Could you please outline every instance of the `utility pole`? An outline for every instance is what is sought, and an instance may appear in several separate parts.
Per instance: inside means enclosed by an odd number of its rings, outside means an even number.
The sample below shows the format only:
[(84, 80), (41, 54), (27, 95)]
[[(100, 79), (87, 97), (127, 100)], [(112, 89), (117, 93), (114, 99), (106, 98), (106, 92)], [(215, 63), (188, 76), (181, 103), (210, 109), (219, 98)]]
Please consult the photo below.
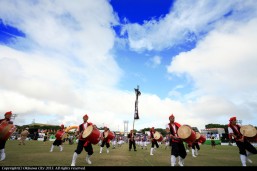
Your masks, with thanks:
[(127, 136), (128, 132), (128, 125), (129, 121), (127, 120), (125, 120), (124, 123), (124, 136)]
[(14, 123), (15, 118), (19, 115), (17, 114), (12, 114), (11, 118)]

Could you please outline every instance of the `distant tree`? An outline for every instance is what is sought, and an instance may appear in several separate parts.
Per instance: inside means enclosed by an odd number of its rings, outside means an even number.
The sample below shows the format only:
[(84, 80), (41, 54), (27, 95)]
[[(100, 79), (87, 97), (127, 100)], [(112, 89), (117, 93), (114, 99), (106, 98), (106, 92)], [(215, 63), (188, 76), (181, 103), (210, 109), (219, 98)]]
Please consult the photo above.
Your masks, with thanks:
[(228, 125), (215, 124), (211, 124), (213, 123), (205, 125), (206, 130), (207, 129), (212, 128), (224, 128)]
[(167, 134), (165, 129), (159, 128), (154, 129), (159, 132), (164, 136), (166, 136), (166, 134)]
[(140, 131), (144, 133), (147, 131), (150, 131), (150, 128), (145, 128)]
[[(164, 136), (166, 136), (167, 133), (166, 133), (165, 129), (159, 128), (155, 128), (155, 130), (159, 132)], [(145, 133), (146, 131), (150, 131), (150, 128), (143, 128), (145, 129), (141, 129), (140, 132)]]

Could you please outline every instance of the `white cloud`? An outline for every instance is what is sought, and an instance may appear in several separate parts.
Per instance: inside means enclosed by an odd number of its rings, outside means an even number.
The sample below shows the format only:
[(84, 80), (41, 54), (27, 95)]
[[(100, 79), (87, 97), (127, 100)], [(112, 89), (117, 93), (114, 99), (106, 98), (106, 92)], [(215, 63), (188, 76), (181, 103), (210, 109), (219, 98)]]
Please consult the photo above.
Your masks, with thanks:
[(198, 38), (201, 38), (202, 34), (206, 33), (214, 28), (217, 22), (220, 22), (227, 19), (223, 16), (231, 12), (231, 16), (227, 17), (231, 20), (243, 20), (241, 19), (247, 20), (253, 16), (257, 16), (256, 9), (256, 1), (236, 1), (230, 0), (225, 3), (222, 1), (213, 1), (205, 0), (200, 2), (194, 3), (191, 1), (176, 1), (171, 9), (169, 14), (162, 18), (155, 20), (146, 21), (142, 26), (137, 23), (131, 23), (124, 26), (123, 32), (127, 32), (128, 36), (129, 44), (132, 49), (136, 51), (149, 50), (161, 50), (185, 43), (185, 41), (191, 42)]
[(163, 59), (159, 56), (155, 56), (151, 58), (149, 58), (149, 59), (146, 64), (146, 65), (151, 67), (154, 68), (158, 67), (161, 63), (161, 59)]
[[(35, 122), (44, 122), (52, 124), (79, 125), (82, 121), (82, 116), (87, 112), (90, 121), (100, 126), (107, 125), (112, 129), (118, 129), (123, 130), (123, 122), (128, 120), (130, 130), (133, 123), (135, 95), (133, 91), (122, 91), (117, 89), (117, 84), (120, 80), (123, 72), (116, 62), (111, 52), (117, 37), (110, 26), (118, 21), (107, 0), (89, 0), (70, 3), (62, 1), (48, 1), (32, 4), (28, 2), (12, 1), (0, 1), (0, 15), (4, 22), (21, 29), (26, 35), (26, 39), (20, 39), (10, 47), (0, 44), (0, 105), (1, 113), (11, 110), (19, 115), (15, 120), (16, 124), (27, 124), (35, 118)], [(230, 114), (234, 114), (242, 119), (250, 122), (256, 120), (254, 113), (256, 109), (256, 49), (256, 19), (249, 22), (220, 22), (219, 28), (212, 25), (214, 30), (198, 43), (196, 48), (189, 52), (180, 54), (174, 59), (169, 67), (169, 72), (177, 74), (188, 74), (195, 83), (196, 90), (186, 95), (176, 93), (183, 101), (169, 99), (160, 99), (157, 95), (143, 93), (139, 98), (139, 115), (140, 119), (135, 121), (135, 128), (139, 129), (148, 127), (165, 128), (170, 114), (174, 113), (177, 122), (203, 128), (205, 124), (214, 122), (223, 124), (227, 123)], [(131, 47), (138, 49), (161, 50), (183, 41), (188, 30), (193, 31), (198, 34), (211, 28), (204, 28), (208, 22), (218, 18), (230, 10), (230, 2), (221, 5), (217, 3), (211, 10), (204, 3), (193, 7), (183, 4), (178, 4), (176, 9), (159, 22), (151, 21), (142, 26), (128, 25)], [(160, 64), (161, 58), (155, 57), (152, 64)], [(198, 19), (207, 11), (213, 11), (202, 19)], [(179, 88), (173, 90), (178, 92)], [(254, 1), (247, 1), (249, 4)]]
[[(97, 97), (102, 90), (113, 92), (112, 87), (116, 85), (122, 73), (111, 53), (115, 39), (115, 35), (110, 26), (116, 23), (116, 19), (110, 6), (107, 1), (101, 0), (97, 1), (78, 1), (75, 3), (70, 3), (61, 1), (33, 3), (16, 1), (1, 1), (0, 8), (0, 16), (4, 23), (20, 29), (27, 36), (23, 39), (21, 38), (9, 47), (2, 45), (0, 46), (1, 52), (0, 57), (1, 97), (1, 110), (14, 110), (12, 111), (21, 115), (17, 118), (17, 122), (24, 123), (24, 118), (32, 114), (56, 117), (56, 120), (49, 120), (50, 123), (56, 122), (61, 123), (66, 120), (81, 122), (81, 117), (85, 112), (94, 113), (91, 106), (93, 102), (100, 103), (92, 97)], [(99, 111), (96, 118), (101, 118), (104, 113)], [(111, 99), (106, 97), (105, 100), (109, 101)], [(98, 104), (92, 106), (99, 108)], [(31, 117), (26, 120), (32, 121)], [(95, 95), (90, 93), (95, 91)], [(78, 119), (73, 118), (78, 115)]]
[(203, 120), (207, 123), (218, 123), (225, 124), (231, 116), (235, 115), (245, 123), (254, 124), (256, 117), (256, 90), (257, 82), (255, 78), (257, 77), (257, 57), (257, 35), (255, 31), (257, 27), (257, 19), (253, 19), (247, 23), (233, 22), (228, 22), (221, 25), (215, 30), (209, 33), (206, 38), (199, 42), (195, 49), (180, 54), (174, 57), (168, 69), (169, 73), (180, 74), (186, 74), (194, 81), (195, 90), (185, 97), (192, 102), (185, 105), (196, 119), (204, 118)]

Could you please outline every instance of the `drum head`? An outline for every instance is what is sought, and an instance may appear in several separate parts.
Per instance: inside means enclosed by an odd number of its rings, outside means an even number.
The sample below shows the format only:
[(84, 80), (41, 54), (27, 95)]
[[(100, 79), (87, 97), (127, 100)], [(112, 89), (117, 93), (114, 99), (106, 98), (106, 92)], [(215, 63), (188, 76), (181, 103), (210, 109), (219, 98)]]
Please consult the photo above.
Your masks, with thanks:
[(188, 126), (187, 125), (183, 125), (179, 127), (178, 132), (178, 136), (183, 139), (184, 139), (188, 138), (191, 134), (192, 133), (192, 129)]
[(87, 137), (92, 133), (93, 127), (91, 124), (90, 126), (89, 126), (83, 131), (82, 138), (86, 138)]
[(199, 139), (201, 135), (199, 132), (196, 132), (196, 139)]
[(154, 134), (154, 139), (158, 140), (161, 136), (161, 134), (160, 133), (156, 131)]
[(255, 127), (251, 125), (243, 125), (245, 126), (241, 126), (240, 130), (241, 134), (247, 137), (254, 137), (257, 133), (257, 131)]

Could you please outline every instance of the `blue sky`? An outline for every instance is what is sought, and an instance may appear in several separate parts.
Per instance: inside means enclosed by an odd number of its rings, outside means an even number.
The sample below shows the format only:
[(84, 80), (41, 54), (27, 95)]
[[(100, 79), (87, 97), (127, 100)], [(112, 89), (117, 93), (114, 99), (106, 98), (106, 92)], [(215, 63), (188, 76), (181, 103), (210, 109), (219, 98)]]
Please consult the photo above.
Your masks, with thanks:
[(83, 114), (89, 114), (89, 120), (99, 126), (105, 125), (114, 130), (124, 130), (124, 121), (129, 121), (128, 129), (132, 129), (135, 97), (134, 89), (139, 85), (141, 93), (138, 106), (140, 119), (135, 121), (135, 130), (150, 127), (165, 128), (170, 114), (174, 114), (177, 122), (197, 127), (202, 130), (205, 125), (210, 123), (227, 124), (230, 117), (235, 116), (246, 124), (251, 124), (257, 126), (257, 88), (257, 8), (257, 2), (253, 0), (237, 0), (219, 1), (205, 0), (193, 2), (189, 0), (174, 1), (168, 0), (80, 0), (73, 2), (56, 0), (52, 1), (15, 1), (1, 0), (0, 6), (0, 113), (11, 110), (19, 116), (14, 119), (17, 125), (30, 124), (33, 120), (40, 123), (72, 125), (77, 125), (81, 123)]

